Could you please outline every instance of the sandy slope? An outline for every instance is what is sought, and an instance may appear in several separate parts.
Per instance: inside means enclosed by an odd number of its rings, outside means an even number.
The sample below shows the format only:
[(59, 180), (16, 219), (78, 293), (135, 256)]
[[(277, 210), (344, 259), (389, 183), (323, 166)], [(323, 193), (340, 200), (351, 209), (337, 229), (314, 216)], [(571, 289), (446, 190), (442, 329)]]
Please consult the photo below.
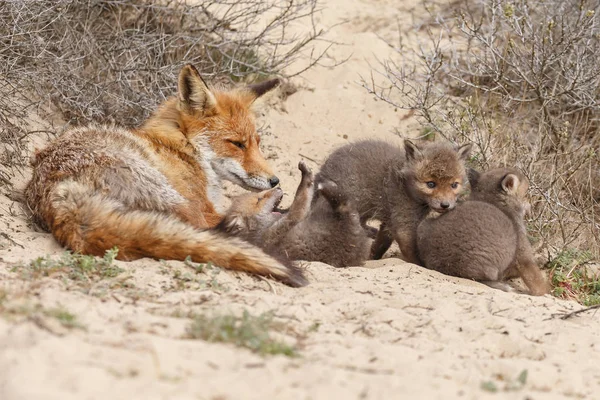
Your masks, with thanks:
[[(448, 277), (391, 258), (369, 263), (364, 267), (340, 270), (315, 262), (306, 266), (311, 285), (298, 290), (244, 275), (222, 272), (214, 277), (219, 284), (208, 289), (201, 283), (211, 279), (211, 273), (195, 275), (181, 263), (144, 260), (118, 264), (127, 271), (119, 277), (99, 282), (83, 293), (70, 282), (50, 278), (25, 282), (9, 267), (16, 262), (62, 251), (47, 234), (32, 231), (8, 197), (0, 196), (0, 223), (6, 236), (0, 236), (0, 290), (9, 294), (5, 307), (16, 310), (41, 304), (46, 308), (60, 306), (75, 314), (83, 329), (67, 329), (41, 312), (25, 312), (0, 321), (0, 399), (317, 399), (466, 398), (596, 398), (600, 388), (600, 316), (588, 312), (563, 321), (556, 316), (582, 308), (577, 304), (548, 297), (538, 298), (495, 291), (477, 283)], [(335, 48), (335, 56), (349, 61), (334, 69), (314, 69), (296, 82), (307, 88), (289, 97), (282, 108), (266, 110), (261, 120), (265, 125), (265, 150), (281, 177), (284, 190), (291, 195), (299, 179), (295, 164), (303, 156), (315, 169), (333, 147), (365, 136), (397, 141), (391, 130), (397, 126), (410, 132), (416, 123), (371, 97), (358, 85), (359, 75), (369, 75), (369, 60), (387, 56), (388, 48), (377, 36), (392, 38), (397, 25), (408, 26), (411, 1), (330, 0), (320, 22), (330, 26), (345, 19), (349, 22), (334, 29), (330, 38), (347, 44)], [(281, 338), (299, 348), (300, 358), (279, 356), (263, 358), (241, 348), (182, 338), (190, 322), (189, 313), (240, 313), (245, 309), (256, 315), (271, 310), (282, 327)], [(528, 375), (524, 387), (518, 387), (516, 378), (525, 369)], [(482, 383), (493, 384), (500, 393), (482, 390)], [(182, 283), (182, 276), (202, 281)]]

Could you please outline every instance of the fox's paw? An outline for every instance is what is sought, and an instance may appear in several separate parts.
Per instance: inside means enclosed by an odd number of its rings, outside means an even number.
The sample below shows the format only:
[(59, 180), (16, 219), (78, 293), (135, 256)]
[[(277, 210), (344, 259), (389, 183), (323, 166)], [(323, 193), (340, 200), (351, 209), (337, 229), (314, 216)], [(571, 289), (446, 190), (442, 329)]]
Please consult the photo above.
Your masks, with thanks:
[(298, 163), (298, 169), (302, 172), (302, 176), (303, 175), (307, 174), (312, 175), (312, 171), (303, 160)]
[(529, 291), (531, 295), (536, 296), (542, 296), (551, 292), (551, 288), (550, 284), (543, 278), (536, 282), (530, 286), (528, 284)]
[(302, 180), (305, 184), (312, 185), (314, 182), (314, 178), (312, 170), (310, 169), (304, 161), (300, 161), (298, 165), (298, 169), (301, 171), (302, 175)]

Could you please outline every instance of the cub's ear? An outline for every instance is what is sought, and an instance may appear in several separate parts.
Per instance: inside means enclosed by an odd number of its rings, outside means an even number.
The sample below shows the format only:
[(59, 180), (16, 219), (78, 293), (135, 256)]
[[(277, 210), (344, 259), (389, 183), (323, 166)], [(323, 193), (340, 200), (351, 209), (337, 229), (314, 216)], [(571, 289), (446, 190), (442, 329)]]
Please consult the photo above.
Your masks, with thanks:
[(424, 158), (423, 157), (423, 155), (421, 151), (418, 147), (418, 146), (408, 139), (404, 139), (404, 145), (406, 157), (407, 161), (412, 161), (420, 159)]
[(239, 215), (232, 215), (224, 217), (221, 221), (214, 229), (218, 231), (233, 235), (240, 234), (243, 230), (245, 220), (243, 216)]
[(198, 71), (193, 65), (187, 64), (180, 70), (178, 81), (178, 97), (181, 110), (189, 114), (194, 114), (207, 115), (212, 112), (216, 106), (216, 98), (209, 89), (205, 81), (203, 80)]
[(501, 183), (502, 188), (507, 194), (512, 195), (516, 195), (518, 191), (518, 189), (520, 182), (519, 178), (516, 175), (512, 174), (507, 174), (503, 179)]
[(457, 150), (456, 150), (458, 154), (460, 159), (464, 160), (468, 159), (471, 153), (473, 147), (472, 143), (471, 143), (458, 147)]
[(281, 81), (280, 79), (273, 79), (246, 86), (246, 90), (253, 95), (253, 101), (280, 85)]
[(317, 192), (321, 195), (328, 201), (335, 212), (337, 212), (340, 205), (344, 199), (344, 197), (336, 183), (328, 179), (324, 179), (317, 184)]

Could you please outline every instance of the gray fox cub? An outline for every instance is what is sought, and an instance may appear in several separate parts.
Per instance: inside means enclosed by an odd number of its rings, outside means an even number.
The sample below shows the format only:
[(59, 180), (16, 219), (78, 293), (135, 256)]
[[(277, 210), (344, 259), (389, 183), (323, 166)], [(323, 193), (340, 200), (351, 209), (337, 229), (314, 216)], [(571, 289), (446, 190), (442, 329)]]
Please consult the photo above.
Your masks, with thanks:
[(326, 201), (312, 201), (315, 193), (313, 174), (304, 163), (300, 162), (298, 167), (302, 173), (302, 178), (292, 204), (287, 212), (283, 213), (277, 208), (283, 195), (281, 188), (276, 188), (258, 193), (246, 193), (234, 199), (219, 228), (227, 232), (241, 237), (261, 247), (268, 253), (286, 257), (292, 260), (319, 261), (338, 267), (361, 265), (369, 256), (370, 241), (367, 233), (361, 225), (355, 206), (340, 191), (335, 183), (328, 181), (319, 182), (316, 189), (316, 197), (323, 197)]
[(419, 222), (432, 210), (443, 212), (451, 210), (455, 207), (457, 197), (462, 191), (467, 180), (464, 162), (470, 153), (471, 145), (464, 145), (457, 148), (448, 143), (440, 142), (428, 142), (417, 145), (405, 139), (403, 149), (382, 141), (367, 140), (346, 145), (333, 152), (325, 162), (317, 176), (317, 182), (328, 180), (336, 182), (341, 195), (351, 200), (357, 207), (363, 227), (369, 219), (379, 220), (381, 224), (371, 251), (371, 258), (380, 259), (390, 246), (393, 240), (397, 241), (404, 257), (410, 262), (419, 263), (417, 254), (416, 231)]
[(527, 238), (524, 216), (529, 207), (525, 197), (529, 184), (527, 178), (516, 169), (497, 168), (484, 173), (478, 177), (472, 176), (472, 191), (468, 201), (460, 204), (452, 211), (439, 216), (433, 215), (423, 220), (417, 229), (419, 255), (425, 266), (446, 274), (480, 281), (499, 289), (506, 290), (510, 287), (500, 281), (512, 276), (521, 276), (532, 295), (542, 295), (549, 292), (549, 286), (535, 262), (532, 249)]

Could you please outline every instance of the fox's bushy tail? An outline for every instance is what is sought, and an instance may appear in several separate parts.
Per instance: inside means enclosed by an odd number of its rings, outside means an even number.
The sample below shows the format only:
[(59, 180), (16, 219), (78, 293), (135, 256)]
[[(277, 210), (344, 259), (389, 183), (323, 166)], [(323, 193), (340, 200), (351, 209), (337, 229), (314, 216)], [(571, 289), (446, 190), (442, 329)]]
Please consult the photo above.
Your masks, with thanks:
[(198, 230), (174, 217), (157, 212), (149, 211), (129, 210), (120, 203), (98, 193), (82, 184), (72, 181), (64, 181), (55, 187), (51, 194), (50, 200), (53, 211), (53, 220), (49, 223), (52, 233), (62, 245), (76, 252), (102, 256), (107, 249), (117, 246), (119, 250), (117, 259), (132, 260), (144, 257), (160, 259), (185, 260), (189, 255), (194, 262), (202, 263), (211, 262), (223, 268), (273, 277), (292, 286), (302, 286), (308, 283), (300, 270), (287, 260), (278, 260), (268, 255), (258, 248), (242, 240), (214, 230)]

